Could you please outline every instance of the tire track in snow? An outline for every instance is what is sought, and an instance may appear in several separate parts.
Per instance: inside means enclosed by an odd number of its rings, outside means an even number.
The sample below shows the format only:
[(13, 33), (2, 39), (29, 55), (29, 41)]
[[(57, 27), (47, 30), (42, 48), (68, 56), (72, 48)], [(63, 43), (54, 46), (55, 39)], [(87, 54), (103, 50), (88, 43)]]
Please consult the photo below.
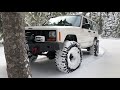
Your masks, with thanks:
[[(86, 55), (83, 54), (83, 59), (81, 64), (81, 68), (86, 67), (91, 64), (99, 60), (102, 60), (100, 58), (104, 56), (107, 50), (105, 48), (101, 47), (100, 46), (100, 51), (98, 56), (97, 57), (92, 55), (87, 54), (89, 55), (84, 54)], [(85, 53), (84, 51), (83, 53)]]

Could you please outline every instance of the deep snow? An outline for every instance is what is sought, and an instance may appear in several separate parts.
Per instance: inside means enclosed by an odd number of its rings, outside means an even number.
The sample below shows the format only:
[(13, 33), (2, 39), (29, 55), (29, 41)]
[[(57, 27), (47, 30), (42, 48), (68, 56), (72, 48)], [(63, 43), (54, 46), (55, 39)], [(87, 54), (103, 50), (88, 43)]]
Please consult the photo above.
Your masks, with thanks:
[[(32, 63), (31, 66), (32, 70), (33, 78), (120, 78), (120, 55), (119, 57), (120, 49), (120, 40), (118, 39), (100, 39), (100, 53), (98, 57), (93, 56), (88, 54), (84, 49), (83, 52), (83, 60), (81, 65), (80, 68), (75, 71), (71, 73), (67, 74), (60, 72), (56, 69), (56, 67), (54, 63), (54, 60), (50, 60), (48, 59), (44, 56), (39, 56), (36, 62)], [(7, 78), (6, 65), (4, 54), (4, 50), (3, 46), (0, 45), (0, 78)]]

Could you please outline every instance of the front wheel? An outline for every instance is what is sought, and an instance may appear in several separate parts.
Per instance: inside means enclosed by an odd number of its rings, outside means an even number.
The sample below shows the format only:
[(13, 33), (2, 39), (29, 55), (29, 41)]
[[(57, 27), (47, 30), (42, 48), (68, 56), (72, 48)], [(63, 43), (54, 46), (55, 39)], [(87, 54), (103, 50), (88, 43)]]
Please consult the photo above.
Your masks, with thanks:
[(79, 68), (80, 65), (82, 60), (82, 54), (81, 49), (78, 43), (74, 41), (65, 41), (63, 48), (64, 49), (62, 49), (58, 51), (57, 50), (55, 61), (56, 65), (59, 70), (59, 71), (67, 73), (75, 71), (78, 67)]
[(37, 60), (38, 55), (34, 55), (29, 52), (28, 55), (28, 56), (30, 63), (32, 63)]

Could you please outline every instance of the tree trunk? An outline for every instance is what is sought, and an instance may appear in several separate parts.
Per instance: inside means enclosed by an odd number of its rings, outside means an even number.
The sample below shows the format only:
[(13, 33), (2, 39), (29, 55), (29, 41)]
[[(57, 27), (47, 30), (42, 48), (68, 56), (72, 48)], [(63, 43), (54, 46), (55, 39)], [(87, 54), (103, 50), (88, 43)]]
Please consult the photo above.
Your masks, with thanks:
[(1, 16), (1, 12), (0, 15), (0, 39), (1, 41), (3, 34), (2, 25)]
[(31, 76), (31, 71), (29, 61), (26, 50), (25, 45), (26, 47), (25, 42), (25, 37), (24, 20), (24, 13), (16, 12), (2, 12), (2, 24), (3, 28), (4, 44), (4, 49), (5, 55), (7, 66), (8, 79), (9, 78), (31, 78), (32, 74)]
[(100, 34), (102, 34), (103, 29), (102, 31), (103, 24), (102, 21), (102, 12), (100, 12), (99, 25), (100, 28), (98, 32)]

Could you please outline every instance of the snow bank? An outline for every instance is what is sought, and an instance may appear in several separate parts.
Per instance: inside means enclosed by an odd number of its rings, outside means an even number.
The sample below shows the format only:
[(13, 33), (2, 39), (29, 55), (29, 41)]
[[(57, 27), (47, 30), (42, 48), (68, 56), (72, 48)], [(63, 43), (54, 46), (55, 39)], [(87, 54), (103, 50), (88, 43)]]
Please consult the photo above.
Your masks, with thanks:
[(0, 78), (7, 78), (6, 66), (6, 62), (4, 53), (4, 49), (3, 46), (0, 45)]
[(4, 43), (3, 42), (3, 38), (1, 41), (0, 39), (0, 44)]

